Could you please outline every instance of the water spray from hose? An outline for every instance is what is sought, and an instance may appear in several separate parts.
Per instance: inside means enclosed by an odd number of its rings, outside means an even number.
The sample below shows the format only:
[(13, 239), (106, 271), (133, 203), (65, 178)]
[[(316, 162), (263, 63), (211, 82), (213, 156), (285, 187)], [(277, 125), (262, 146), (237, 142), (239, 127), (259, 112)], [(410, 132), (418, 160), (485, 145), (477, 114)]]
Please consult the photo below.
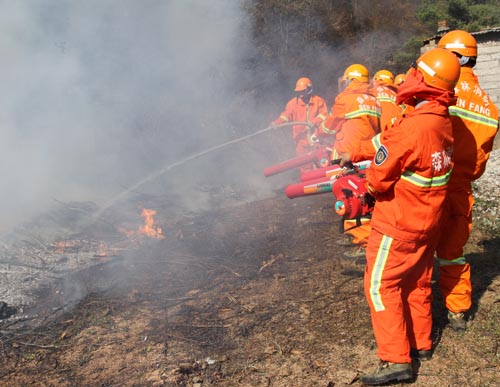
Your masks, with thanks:
[(308, 122), (290, 122), (282, 124), (273, 125), (248, 135), (211, 147), (205, 150), (184, 158), (166, 166), (150, 174), (133, 185), (118, 194), (103, 204), (94, 216), (95, 219), (99, 218), (102, 213), (120, 200), (124, 198), (141, 186), (150, 181), (161, 176), (172, 169), (187, 162), (225, 147), (248, 139), (275, 129), (296, 125), (302, 125), (312, 127), (312, 124)]

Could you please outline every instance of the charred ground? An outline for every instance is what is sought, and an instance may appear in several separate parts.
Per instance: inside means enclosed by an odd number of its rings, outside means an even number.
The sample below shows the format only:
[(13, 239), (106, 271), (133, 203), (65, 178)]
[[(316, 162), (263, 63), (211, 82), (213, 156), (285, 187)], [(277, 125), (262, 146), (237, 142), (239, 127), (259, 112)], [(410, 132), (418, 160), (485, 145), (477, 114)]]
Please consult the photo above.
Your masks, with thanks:
[[(36, 308), (24, 312), (35, 318), (2, 320), (0, 386), (42, 386), (323, 386), (361, 385), (357, 376), (376, 365), (376, 350), (362, 284), (364, 261), (343, 258), (344, 249), (333, 244), (338, 237), (338, 218), (332, 213), (332, 200), (322, 195), (291, 201), (279, 193), (277, 197), (197, 214), (169, 216), (170, 204), (160, 198), (149, 198), (147, 204), (159, 210), (157, 219), (164, 229), (166, 239), (130, 244), (117, 234), (118, 215), (110, 216), (97, 227), (80, 229), (79, 239), (93, 240), (99, 236), (115, 247), (114, 253), (88, 266), (68, 273), (64, 279), (45, 286)], [(447, 327), (445, 313), (439, 294), (435, 291), (434, 314), (435, 352), (432, 361), (414, 365), (419, 370), (415, 386), (500, 386), (500, 270), (497, 263), (500, 240), (476, 230), (467, 248), (473, 268), (475, 306), (465, 334), (459, 335)], [(75, 294), (87, 294), (79, 302)]]

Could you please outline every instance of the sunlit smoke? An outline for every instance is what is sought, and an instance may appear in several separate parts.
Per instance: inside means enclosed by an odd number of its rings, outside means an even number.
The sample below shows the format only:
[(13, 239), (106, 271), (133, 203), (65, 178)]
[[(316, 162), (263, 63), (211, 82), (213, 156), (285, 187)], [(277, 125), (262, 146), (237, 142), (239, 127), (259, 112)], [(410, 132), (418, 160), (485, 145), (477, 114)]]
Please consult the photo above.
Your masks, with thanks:
[(209, 2), (201, 0), (141, 1), (92, 0), (83, 2), (52, 0), (2, 3), (0, 13), (2, 57), (0, 119), (2, 138), (0, 142), (0, 162), (3, 181), (0, 197), (2, 216), (0, 230), (27, 216), (47, 208), (54, 200), (91, 200), (105, 202), (158, 167), (228, 138), (234, 130), (233, 123), (242, 102), (238, 96), (238, 84), (246, 81), (238, 65), (249, 54), (245, 31), (246, 26), (239, 2), (228, 0)]

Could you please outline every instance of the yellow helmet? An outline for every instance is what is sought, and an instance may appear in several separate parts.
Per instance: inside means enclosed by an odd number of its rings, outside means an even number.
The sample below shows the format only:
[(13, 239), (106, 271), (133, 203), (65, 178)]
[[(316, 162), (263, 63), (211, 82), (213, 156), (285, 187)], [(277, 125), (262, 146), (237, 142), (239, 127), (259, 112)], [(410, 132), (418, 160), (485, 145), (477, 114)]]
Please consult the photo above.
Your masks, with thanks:
[(394, 75), (388, 70), (378, 70), (380, 71), (376, 72), (373, 78), (376, 84), (383, 85), (390, 85), (390, 86), (394, 85)]
[(450, 51), (454, 52), (462, 56), (469, 57), (477, 57), (477, 43), (475, 38), (469, 33), (465, 31), (461, 30), (455, 30), (449, 32), (442, 36), (438, 43), (437, 47), (446, 49)]
[(363, 65), (359, 64), (353, 64), (348, 67), (347, 68), (344, 73), (343, 78), (344, 81), (351, 80), (355, 79), (362, 82), (369, 82), (369, 72), (367, 68)]
[(449, 91), (454, 91), (454, 88), (460, 76), (460, 65), (457, 57), (451, 52), (445, 49), (439, 48), (434, 48), (421, 55), (417, 60), (417, 70), (423, 74), (424, 82), (430, 86)]
[(401, 73), (396, 76), (394, 82), (395, 85), (398, 86), (403, 83), (406, 79), (406, 74)]
[(308, 89), (312, 89), (312, 83), (310, 79), (306, 77), (302, 77), (297, 80), (295, 90), (297, 92), (304, 91)]

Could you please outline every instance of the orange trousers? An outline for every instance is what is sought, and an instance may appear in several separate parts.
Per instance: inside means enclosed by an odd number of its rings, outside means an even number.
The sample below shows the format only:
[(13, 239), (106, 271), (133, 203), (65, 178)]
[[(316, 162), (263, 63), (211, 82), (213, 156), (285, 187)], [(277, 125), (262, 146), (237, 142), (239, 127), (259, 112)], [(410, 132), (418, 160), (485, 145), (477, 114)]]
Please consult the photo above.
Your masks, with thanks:
[[(301, 156), (307, 153), (314, 151), (316, 147), (310, 145), (309, 140), (305, 137), (300, 137), (295, 140), (295, 150), (296, 156)], [(313, 162), (312, 164), (305, 165), (300, 167), (300, 173), (302, 173), (315, 169), (316, 167)]]
[(362, 217), (360, 221), (361, 221), (361, 225), (357, 227), (356, 219), (352, 219), (344, 220), (344, 233), (353, 236), (353, 243), (365, 247), (367, 246), (368, 241), (371, 230), (371, 226), (370, 222), (371, 218)]
[(431, 336), (432, 320), (431, 304), (432, 298), (431, 281), (436, 243), (410, 242), (399, 241), (372, 229), (366, 252), (367, 263), (364, 278), (365, 295), (370, 307), (372, 324), (378, 348), (378, 357), (382, 360), (397, 363), (411, 363), (410, 348), (421, 350), (430, 350), (432, 346)]
[(467, 190), (451, 190), (448, 191), (441, 223), (442, 234), (441, 234), (437, 248), (437, 257), (439, 261), (439, 287), (447, 309), (455, 313), (467, 311), (471, 307), (472, 299), (472, 295), (471, 274), (470, 265), (466, 262), (463, 249), (469, 238), (472, 228), (472, 210), (474, 203), (474, 199), (471, 192)]

